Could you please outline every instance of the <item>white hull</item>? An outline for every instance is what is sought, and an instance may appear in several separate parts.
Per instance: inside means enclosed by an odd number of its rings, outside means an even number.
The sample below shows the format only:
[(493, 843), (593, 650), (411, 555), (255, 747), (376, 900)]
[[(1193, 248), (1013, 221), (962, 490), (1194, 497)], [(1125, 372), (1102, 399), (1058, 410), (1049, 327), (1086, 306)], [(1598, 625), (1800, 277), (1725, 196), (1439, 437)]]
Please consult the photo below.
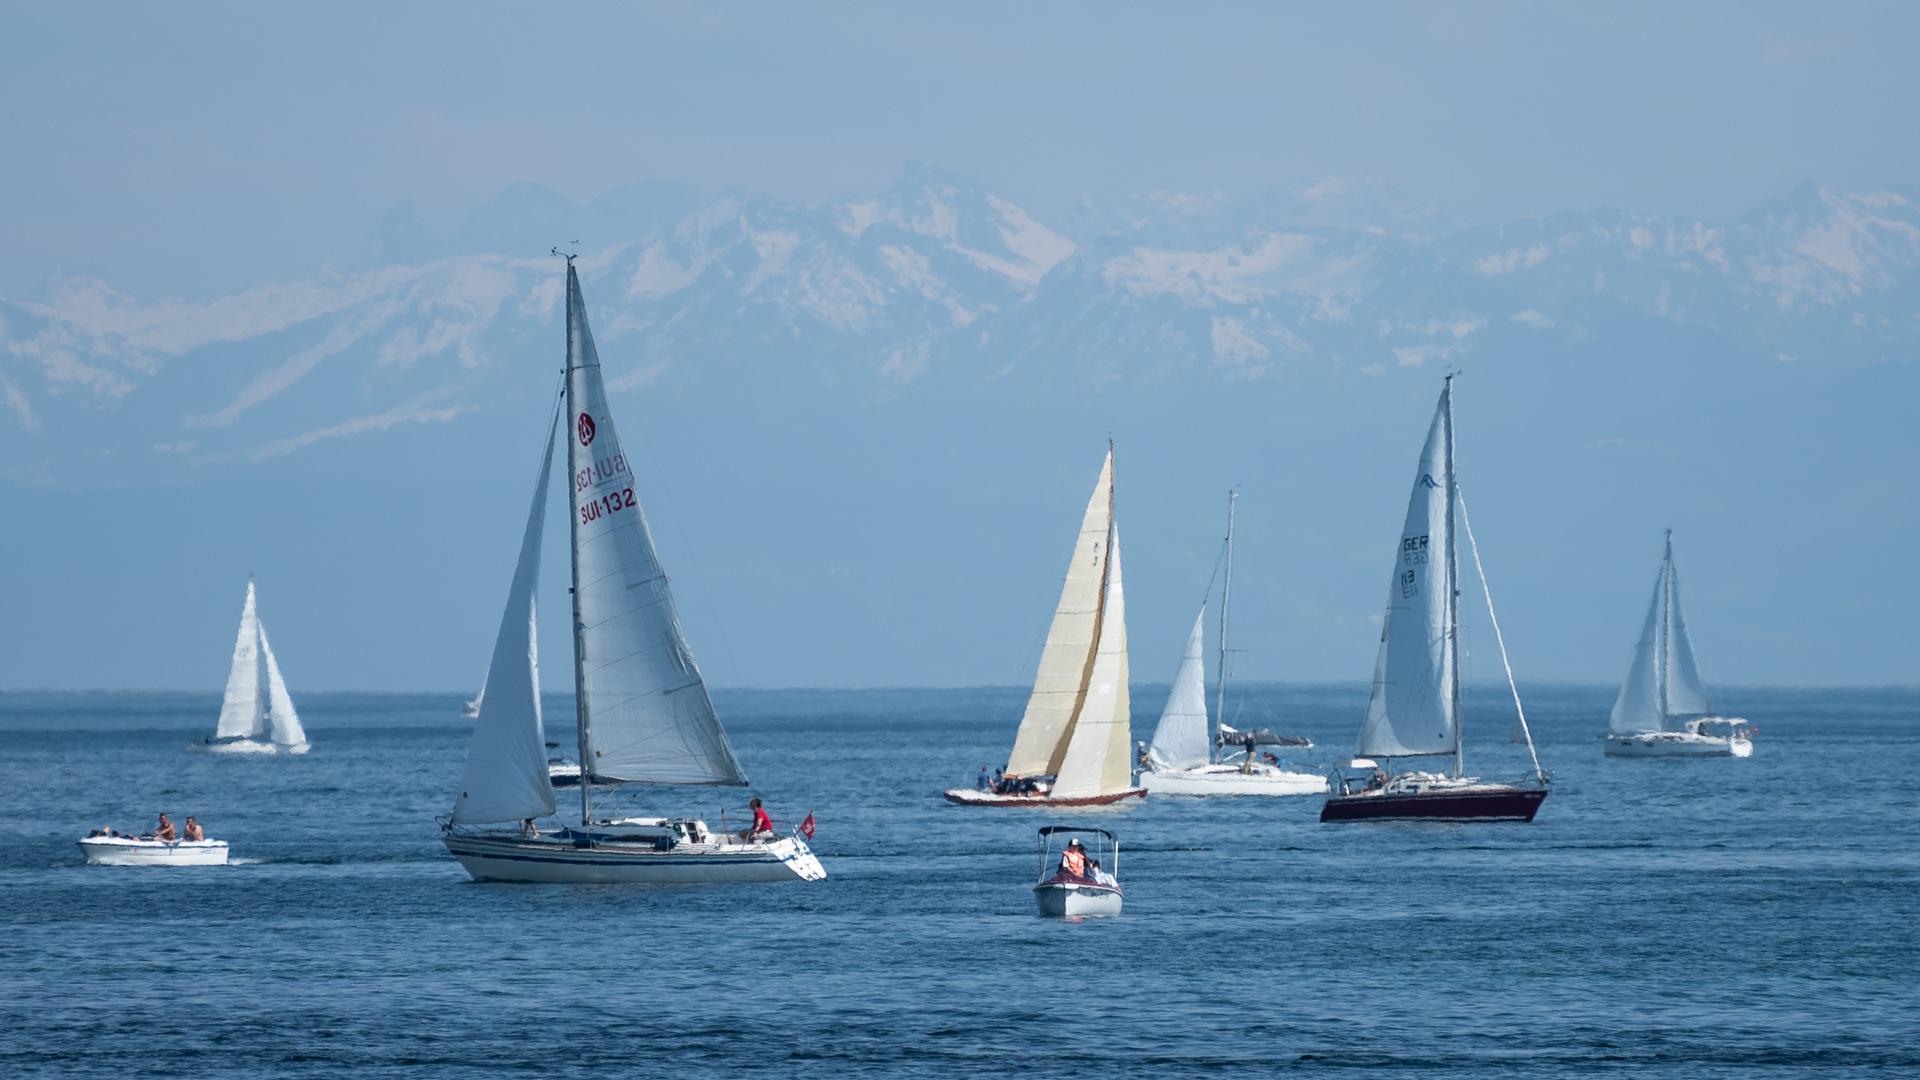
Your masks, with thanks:
[(1625, 757), (1750, 757), (1754, 747), (1750, 740), (1671, 732), (1633, 735), (1610, 735), (1606, 737), (1605, 752), (1608, 756)]
[(1154, 770), (1141, 773), (1138, 780), (1140, 786), (1155, 794), (1187, 796), (1280, 796), (1325, 794), (1328, 782), (1323, 775), (1284, 770), (1260, 764), (1250, 772), (1242, 772), (1238, 765), (1216, 764), (1183, 769)]
[(88, 864), (96, 865), (121, 866), (201, 866), (226, 865), (228, 861), (228, 844), (218, 840), (168, 842), (118, 837), (90, 837), (78, 841)]
[(1039, 914), (1046, 917), (1072, 917), (1118, 915), (1122, 909), (1122, 895), (1117, 887), (1053, 882), (1035, 884), (1033, 891)]
[(601, 839), (586, 847), (562, 838), (527, 839), (513, 834), (447, 834), (442, 840), (475, 880), (532, 883), (672, 884), (739, 882), (815, 881), (825, 879), (825, 870), (807, 845), (797, 836), (750, 842), (731, 839), (657, 847), (651, 843)]
[(257, 755), (276, 754), (296, 755), (308, 753), (311, 745), (303, 742), (295, 745), (284, 745), (266, 741), (247, 739), (210, 740), (194, 744), (192, 749), (213, 753), (230, 754), (253, 754)]

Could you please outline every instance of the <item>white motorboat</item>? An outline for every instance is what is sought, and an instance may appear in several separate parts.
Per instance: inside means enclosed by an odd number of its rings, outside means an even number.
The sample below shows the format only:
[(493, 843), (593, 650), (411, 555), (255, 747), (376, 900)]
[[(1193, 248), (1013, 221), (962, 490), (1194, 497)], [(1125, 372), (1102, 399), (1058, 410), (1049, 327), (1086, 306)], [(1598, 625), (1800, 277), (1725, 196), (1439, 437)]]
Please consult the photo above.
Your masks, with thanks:
[(1605, 740), (1605, 754), (1620, 757), (1749, 757), (1753, 750), (1750, 727), (1744, 719), (1714, 716), (1683, 615), (1669, 529), (1652, 599), (1627, 673), (1611, 712)]
[(1114, 457), (1111, 442), (1086, 510), (1023, 718), (1000, 785), (987, 789), (953, 788), (942, 794), (958, 805), (1048, 808), (1104, 806), (1147, 795), (1145, 789), (1132, 785), (1128, 757), (1130, 738), (1130, 704), (1123, 578), (1118, 531), (1114, 516)]
[(310, 749), (258, 612), (253, 578), (249, 576), (243, 610), (215, 735), (194, 748), (220, 753), (303, 754)]
[[(1204, 689), (1204, 601), (1195, 620), (1167, 702), (1149, 745), (1144, 749), (1138, 783), (1143, 789), (1160, 794), (1190, 796), (1272, 796), (1317, 794), (1326, 791), (1326, 780), (1318, 774), (1284, 769), (1276, 762), (1259, 761), (1261, 745), (1312, 745), (1305, 740), (1282, 737), (1266, 732), (1240, 732), (1224, 723), (1228, 660), (1228, 615), (1230, 610), (1233, 530), (1237, 492), (1230, 492), (1229, 519), (1223, 550), (1224, 573), (1219, 634), (1219, 659), (1215, 714), (1222, 720), (1218, 736), (1210, 736)], [(1237, 745), (1244, 749), (1238, 760), (1215, 759), (1214, 750)]]
[[(1398, 540), (1372, 689), (1352, 768), (1365, 768), (1369, 776), (1360, 784), (1335, 772), (1320, 817), (1321, 822), (1372, 820), (1531, 821), (1549, 792), (1548, 780), (1535, 751), (1455, 469), (1452, 375), (1447, 376), (1417, 467), (1402, 532)], [(1468, 542), (1515, 709), (1515, 727), (1528, 749), (1535, 773), (1531, 783), (1507, 784), (1464, 775), (1459, 660), (1459, 603), (1461, 582), (1457, 562), (1456, 508), (1460, 528)], [(1417, 770), (1392, 777), (1378, 759), (1451, 757), (1449, 771)]]
[[(1040, 852), (1040, 878), (1032, 888), (1039, 915), (1050, 917), (1072, 917), (1118, 915), (1122, 911), (1123, 895), (1117, 876), (1119, 865), (1119, 841), (1107, 830), (1048, 825), (1039, 830)], [(1103, 841), (1098, 852), (1088, 853), (1079, 839), (1080, 835), (1097, 836)], [(1054, 857), (1052, 837), (1065, 834), (1070, 837), (1059, 858)]]
[(118, 835), (96, 835), (80, 839), (79, 844), (88, 864), (114, 866), (203, 866), (226, 865), (228, 861), (228, 843), (221, 840), (177, 841), (162, 841), (149, 837), (133, 837)]
[[(609, 784), (744, 787), (748, 782), (722, 728), (684, 633), (613, 423), (572, 255), (566, 257), (567, 365), (563, 391), (556, 401), (509, 594), (482, 693), (460, 793), (443, 828), (443, 843), (475, 880), (527, 882), (654, 883), (821, 880), (826, 873), (806, 842), (812, 817), (791, 835), (716, 832), (693, 818), (596, 816), (593, 793)], [(556, 431), (567, 432), (578, 762), (591, 763), (584, 777), (574, 768), (581, 799), (578, 824), (540, 833), (535, 821), (556, 811), (540, 706), (535, 589)]]

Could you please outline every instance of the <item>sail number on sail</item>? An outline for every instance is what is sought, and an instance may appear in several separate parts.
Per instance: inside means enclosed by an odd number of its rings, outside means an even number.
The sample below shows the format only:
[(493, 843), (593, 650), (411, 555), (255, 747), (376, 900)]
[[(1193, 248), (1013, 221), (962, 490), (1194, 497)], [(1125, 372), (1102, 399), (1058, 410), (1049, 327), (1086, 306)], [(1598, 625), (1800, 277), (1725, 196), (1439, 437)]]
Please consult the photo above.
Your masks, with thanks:
[(581, 523), (586, 524), (598, 519), (603, 513), (610, 514), (635, 506), (635, 496), (632, 488), (628, 487), (618, 492), (612, 492), (580, 507)]

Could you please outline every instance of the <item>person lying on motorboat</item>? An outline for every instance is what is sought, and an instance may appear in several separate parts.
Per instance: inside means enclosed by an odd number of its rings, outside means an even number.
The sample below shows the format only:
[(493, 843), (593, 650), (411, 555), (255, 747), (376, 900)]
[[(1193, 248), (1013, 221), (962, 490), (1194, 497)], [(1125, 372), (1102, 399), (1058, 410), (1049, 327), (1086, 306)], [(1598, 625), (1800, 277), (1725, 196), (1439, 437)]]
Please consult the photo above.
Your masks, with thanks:
[(202, 828), (193, 815), (187, 817), (184, 829), (184, 839), (189, 842), (200, 842), (206, 839)]
[(160, 813), (158, 823), (152, 834), (153, 839), (165, 842), (174, 842), (177, 838), (176, 828), (165, 813)]

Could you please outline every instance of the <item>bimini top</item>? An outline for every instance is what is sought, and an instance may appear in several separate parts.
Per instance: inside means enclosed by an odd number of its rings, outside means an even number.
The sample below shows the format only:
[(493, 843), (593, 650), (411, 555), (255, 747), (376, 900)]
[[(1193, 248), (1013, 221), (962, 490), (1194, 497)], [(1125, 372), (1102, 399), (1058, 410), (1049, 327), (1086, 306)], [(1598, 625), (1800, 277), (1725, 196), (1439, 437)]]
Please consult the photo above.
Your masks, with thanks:
[(1106, 837), (1110, 842), (1118, 839), (1109, 831), (1097, 828), (1070, 826), (1046, 826), (1037, 830), (1040, 836), (1045, 837), (1061, 833), (1092, 833)]

